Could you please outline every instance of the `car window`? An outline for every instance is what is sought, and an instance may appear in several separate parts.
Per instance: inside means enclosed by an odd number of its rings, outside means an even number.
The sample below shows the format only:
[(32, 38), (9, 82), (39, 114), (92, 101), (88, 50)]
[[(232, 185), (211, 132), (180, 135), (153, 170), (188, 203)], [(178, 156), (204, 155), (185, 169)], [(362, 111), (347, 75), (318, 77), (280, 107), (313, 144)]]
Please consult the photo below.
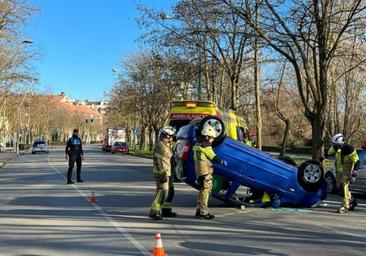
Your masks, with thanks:
[(176, 130), (180, 130), (181, 127), (186, 125), (190, 123), (189, 122), (192, 120), (171, 120), (169, 123), (170, 126), (175, 127)]
[(115, 141), (114, 146), (126, 146), (128, 145), (124, 142), (116, 142)]
[(39, 142), (34, 142), (33, 146), (36, 147), (34, 146), (39, 146), (44, 145), (44, 147), (46, 143), (42, 141), (37, 141)]
[(237, 131), (237, 140), (240, 141), (245, 141), (245, 132), (243, 127), (236, 127)]

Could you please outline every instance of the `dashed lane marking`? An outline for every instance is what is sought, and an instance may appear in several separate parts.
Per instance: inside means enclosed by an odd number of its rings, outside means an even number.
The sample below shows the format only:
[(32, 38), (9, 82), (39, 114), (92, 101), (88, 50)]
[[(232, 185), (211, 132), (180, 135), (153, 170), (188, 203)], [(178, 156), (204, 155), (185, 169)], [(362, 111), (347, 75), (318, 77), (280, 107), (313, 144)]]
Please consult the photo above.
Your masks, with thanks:
[[(130, 235), (126, 229), (124, 228), (109, 215), (98, 205), (98, 204), (95, 203), (91, 204), (96, 211), (102, 216), (124, 237), (143, 255), (149, 255), (149, 253), (146, 249), (146, 248)], [(74, 184), (70, 184), (81, 196), (87, 200), (88, 200), (88, 195), (87, 195), (82, 191)], [(49, 164), (56, 172), (58, 174), (65, 180), (66, 180), (66, 178), (50, 161), (49, 157), (47, 157), (48, 162)]]

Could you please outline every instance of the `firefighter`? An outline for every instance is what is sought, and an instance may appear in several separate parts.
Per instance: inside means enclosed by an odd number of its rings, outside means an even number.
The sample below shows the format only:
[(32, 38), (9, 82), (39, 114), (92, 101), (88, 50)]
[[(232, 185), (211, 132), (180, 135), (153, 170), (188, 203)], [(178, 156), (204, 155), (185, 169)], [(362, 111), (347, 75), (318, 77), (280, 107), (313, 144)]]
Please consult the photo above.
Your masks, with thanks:
[(197, 182), (199, 186), (199, 193), (197, 202), (196, 213), (196, 217), (207, 219), (213, 219), (215, 216), (209, 213), (208, 204), (210, 193), (212, 189), (212, 177), (213, 171), (212, 162), (227, 165), (226, 161), (223, 160), (216, 156), (212, 148), (212, 143), (217, 136), (216, 131), (210, 126), (206, 126), (201, 130), (202, 137), (199, 138), (199, 141), (193, 148), (194, 159)]
[(332, 137), (332, 146), (337, 153), (340, 149), (340, 161), (342, 169), (341, 172), (342, 173), (341, 178), (341, 184), (343, 196), (341, 206), (337, 211), (339, 213), (346, 213), (350, 210), (353, 210), (357, 204), (356, 200), (352, 198), (349, 188), (349, 184), (352, 177), (352, 174), (355, 168), (355, 165), (359, 162), (359, 158), (355, 149), (349, 143), (345, 143), (344, 136), (340, 132)]
[(341, 187), (342, 181), (342, 173), (343, 167), (341, 159), (341, 149), (338, 145), (337, 141), (335, 139), (339, 138), (339, 136), (337, 135), (342, 135), (342, 139), (343, 137), (343, 135), (342, 134), (336, 134), (332, 139), (332, 145), (330, 149), (328, 151), (326, 155), (327, 156), (333, 156), (335, 157), (335, 161), (334, 163), (336, 171), (336, 187), (337, 191), (339, 191)]
[(244, 133), (244, 141), (243, 139), (244, 144), (250, 147), (254, 146), (253, 145), (253, 144), (250, 138), (250, 134), (248, 129), (246, 129), (246, 133)]
[(72, 180), (72, 173), (75, 162), (76, 162), (77, 168), (77, 182), (84, 182), (81, 178), (81, 171), (82, 161), (84, 157), (82, 146), (82, 142), (80, 138), (78, 136), (79, 132), (78, 129), (74, 129), (72, 137), (68, 139), (65, 151), (65, 159), (69, 161), (69, 166), (67, 174), (67, 184), (75, 184)]
[(174, 190), (171, 167), (172, 169), (171, 161), (173, 156), (172, 145), (171, 145), (175, 131), (174, 127), (166, 126), (161, 129), (159, 138), (159, 142), (155, 145), (153, 153), (153, 176), (155, 180), (156, 184), (156, 194), (153, 201), (151, 206), (150, 211), (149, 217), (155, 220), (162, 220), (162, 217), (174, 217), (177, 215), (172, 210), (171, 206), (171, 202), (174, 196)]

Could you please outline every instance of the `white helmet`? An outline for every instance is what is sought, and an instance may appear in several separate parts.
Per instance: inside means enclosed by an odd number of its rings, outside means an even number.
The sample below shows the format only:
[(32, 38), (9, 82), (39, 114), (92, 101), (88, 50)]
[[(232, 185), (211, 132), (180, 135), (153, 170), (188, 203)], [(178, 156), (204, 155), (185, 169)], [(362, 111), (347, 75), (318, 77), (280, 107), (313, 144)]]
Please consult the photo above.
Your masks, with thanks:
[(176, 131), (173, 127), (169, 126), (167, 126), (163, 127), (160, 131), (160, 135), (161, 135), (167, 136), (166, 135), (172, 136), (174, 135)]
[(344, 141), (344, 137), (342, 133), (338, 133), (334, 135), (331, 141), (333, 145), (334, 144), (343, 144), (345, 140)]
[(205, 136), (208, 136), (215, 139), (216, 137), (217, 139), (217, 134), (213, 127), (209, 126), (204, 126), (204, 128), (202, 130), (201, 134)]

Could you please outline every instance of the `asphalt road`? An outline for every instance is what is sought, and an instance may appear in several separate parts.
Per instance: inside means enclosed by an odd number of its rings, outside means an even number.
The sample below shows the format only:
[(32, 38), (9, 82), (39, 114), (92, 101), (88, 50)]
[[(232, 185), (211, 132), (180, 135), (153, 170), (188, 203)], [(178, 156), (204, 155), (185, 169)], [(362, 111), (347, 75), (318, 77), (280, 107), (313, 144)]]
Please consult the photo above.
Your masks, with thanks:
[[(170, 256), (233, 255), (272, 255), (276, 256), (295, 255), (365, 255), (366, 245), (366, 200), (360, 199), (361, 205), (354, 211), (344, 216), (335, 213), (341, 199), (333, 194), (317, 209), (295, 209), (291, 208), (273, 209), (247, 208), (242, 210), (226, 206), (214, 199), (210, 200), (211, 212), (217, 216), (213, 221), (194, 219), (197, 192), (183, 184), (176, 184), (175, 210), (180, 216), (159, 222), (150, 220), (147, 216), (155, 188), (151, 176), (152, 160), (125, 155), (114, 155), (100, 151), (97, 147), (87, 147), (82, 173), (85, 183), (66, 186), (65, 177), (67, 164), (61, 149), (52, 151), (48, 154), (26, 154), (9, 162), (0, 172), (0, 256), (76, 256), (149, 255), (153, 250), (155, 243), (154, 237), (156, 232), (161, 232), (165, 250)], [(91, 191), (95, 191), (97, 203), (92, 205), (88, 201)]]

